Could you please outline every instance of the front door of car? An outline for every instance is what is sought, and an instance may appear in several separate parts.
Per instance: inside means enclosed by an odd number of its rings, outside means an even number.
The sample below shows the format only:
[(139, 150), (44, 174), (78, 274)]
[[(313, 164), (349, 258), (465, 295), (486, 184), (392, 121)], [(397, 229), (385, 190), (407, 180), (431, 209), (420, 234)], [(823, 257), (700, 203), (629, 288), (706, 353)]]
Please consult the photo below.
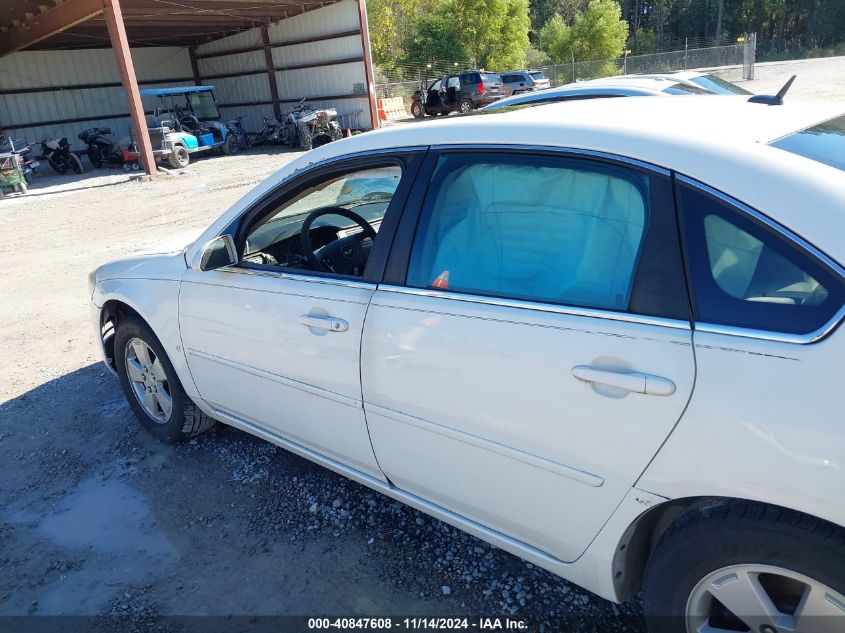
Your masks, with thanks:
[(692, 392), (695, 371), (689, 315), (669, 175), (594, 157), (484, 148), (430, 153), (417, 184), (401, 222), (383, 284), (372, 298), (364, 330), (362, 368), (364, 405), (375, 452), (382, 470), (395, 485), (567, 562), (576, 559), (596, 535), (676, 425)]
[(276, 194), (245, 211), (237, 228), (238, 264), (214, 270), (188, 270), (182, 281), (179, 309), (180, 329), (190, 370), (201, 397), (215, 409), (324, 454), (375, 477), (383, 478), (374, 457), (362, 409), (359, 363), (361, 333), (366, 311), (389, 246), (390, 221), (401, 206), (405, 184), (412, 175), (414, 153), (354, 160), (302, 174)]
[(459, 76), (452, 76), (448, 78), (446, 86), (446, 105), (450, 107), (456, 106), (459, 103), (461, 95), (461, 81)]

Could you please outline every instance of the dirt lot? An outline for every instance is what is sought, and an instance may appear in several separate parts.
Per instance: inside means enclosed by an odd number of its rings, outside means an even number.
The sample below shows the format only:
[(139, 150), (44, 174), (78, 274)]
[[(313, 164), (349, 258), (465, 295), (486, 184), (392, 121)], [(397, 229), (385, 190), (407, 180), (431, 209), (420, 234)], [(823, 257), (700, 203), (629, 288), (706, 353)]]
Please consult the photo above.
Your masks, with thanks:
[[(91, 171), (82, 178), (42, 175), (28, 196), (0, 200), (0, 251), (5, 256), (0, 286), (0, 347), (6, 379), (0, 384), (0, 456), (5, 467), (0, 485), (0, 615), (101, 615), (98, 626), (108, 630), (181, 630), (189, 624), (172, 616), (201, 615), (512, 615), (530, 620), (533, 630), (642, 631), (637, 603), (618, 607), (460, 532), (250, 436), (227, 427), (175, 448), (155, 443), (136, 423), (114, 378), (99, 364), (90, 324), (86, 294), (86, 274), (100, 263), (170, 240), (186, 242), (242, 194), (297, 154), (273, 151), (196, 161), (186, 171), (143, 183), (119, 171)], [(799, 72), (794, 97), (845, 100), (845, 58), (759, 65), (753, 91), (776, 90), (792, 72)]]

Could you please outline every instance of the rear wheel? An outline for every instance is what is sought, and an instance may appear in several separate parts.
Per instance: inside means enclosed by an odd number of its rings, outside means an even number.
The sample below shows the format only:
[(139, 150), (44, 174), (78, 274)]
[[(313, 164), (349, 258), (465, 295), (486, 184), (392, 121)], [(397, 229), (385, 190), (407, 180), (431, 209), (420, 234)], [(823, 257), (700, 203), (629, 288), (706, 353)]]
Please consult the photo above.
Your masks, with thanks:
[(186, 148), (180, 145), (176, 145), (173, 149), (168, 158), (168, 161), (171, 167), (175, 169), (181, 169), (187, 167), (190, 161), (190, 156)]
[(652, 633), (724, 633), (741, 631), (755, 633), (782, 633), (797, 631), (804, 633), (826, 633), (839, 630), (845, 619), (845, 531), (829, 523), (792, 511), (750, 502), (731, 502), (686, 512), (663, 534), (648, 561), (643, 581), (644, 609)]
[(239, 145), (234, 135), (229, 134), (227, 137), (222, 147), (222, 151), (224, 155), (233, 155), (238, 153), (239, 149)]
[(411, 111), (414, 118), (420, 119), (424, 117), (425, 115), (424, 107), (420, 101), (414, 101), (411, 107)]
[(98, 168), (102, 167), (103, 163), (102, 155), (99, 149), (95, 146), (89, 148), (88, 153), (89, 159), (92, 164), (93, 168)]
[(473, 110), (475, 106), (472, 100), (467, 97), (460, 102), (459, 109), (461, 113), (467, 113)]
[(51, 155), (48, 159), (49, 164), (53, 169), (55, 171), (61, 175), (65, 174), (67, 170), (67, 164), (57, 159), (55, 155)]
[(176, 373), (157, 337), (145, 323), (133, 317), (127, 317), (119, 322), (115, 338), (115, 363), (121, 385), (132, 409), (147, 430), (159, 439), (169, 443), (201, 434), (213, 426), (214, 420), (202, 412), (185, 393)]

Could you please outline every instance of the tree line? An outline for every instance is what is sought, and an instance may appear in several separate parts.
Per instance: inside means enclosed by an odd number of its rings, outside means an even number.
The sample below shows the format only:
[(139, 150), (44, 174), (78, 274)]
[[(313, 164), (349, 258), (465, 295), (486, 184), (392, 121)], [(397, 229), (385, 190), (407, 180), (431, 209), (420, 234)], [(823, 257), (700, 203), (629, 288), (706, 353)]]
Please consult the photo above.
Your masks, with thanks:
[(809, 50), (831, 48), (845, 42), (845, 0), (367, 0), (373, 58), (381, 73), (398, 78), (412, 69), (445, 62), (501, 71), (554, 63), (617, 58), (627, 51), (636, 54), (733, 42), (745, 33), (757, 33), (758, 51), (763, 55), (800, 55)]

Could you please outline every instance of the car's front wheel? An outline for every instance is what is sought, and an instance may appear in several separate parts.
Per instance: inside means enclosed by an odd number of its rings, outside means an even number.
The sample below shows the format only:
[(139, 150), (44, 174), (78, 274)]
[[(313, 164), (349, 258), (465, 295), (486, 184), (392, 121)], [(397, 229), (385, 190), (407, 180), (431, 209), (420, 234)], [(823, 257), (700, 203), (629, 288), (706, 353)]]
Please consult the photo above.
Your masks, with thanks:
[(829, 523), (792, 511), (748, 502), (727, 502), (719, 505), (687, 511), (661, 537), (648, 561), (643, 581), (644, 609), (651, 633), (722, 633), (742, 631), (754, 633), (825, 633), (841, 630), (845, 615), (845, 531)]
[(425, 116), (425, 111), (423, 106), (420, 101), (414, 101), (411, 107), (411, 111), (414, 118), (420, 119)]
[(213, 426), (214, 420), (202, 412), (185, 393), (176, 373), (161, 344), (150, 328), (140, 320), (132, 317), (126, 317), (119, 322), (115, 338), (115, 363), (121, 385), (132, 409), (147, 430), (161, 440), (169, 443), (201, 434)]

